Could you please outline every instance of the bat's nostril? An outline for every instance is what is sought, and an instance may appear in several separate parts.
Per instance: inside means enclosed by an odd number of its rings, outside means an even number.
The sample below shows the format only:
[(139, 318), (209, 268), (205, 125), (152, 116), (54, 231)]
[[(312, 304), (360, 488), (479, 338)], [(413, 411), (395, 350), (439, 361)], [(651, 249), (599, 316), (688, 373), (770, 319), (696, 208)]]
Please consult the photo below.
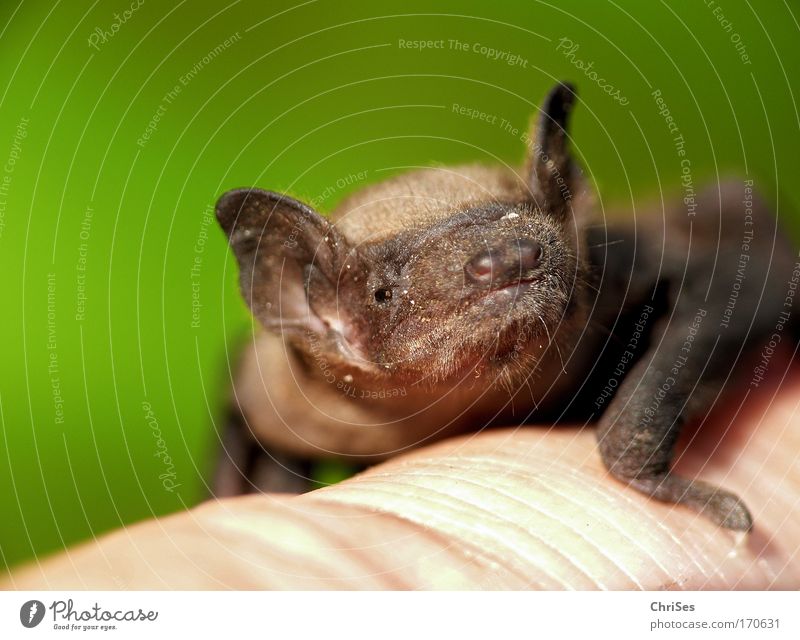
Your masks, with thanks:
[(527, 277), (529, 273), (540, 265), (542, 254), (542, 248), (540, 244), (534, 241), (526, 239), (517, 239), (502, 246), (483, 251), (474, 256), (465, 266), (465, 271), (468, 277), (474, 281), (481, 284), (492, 282), (502, 285), (508, 282)]
[(480, 282), (486, 282), (491, 281), (493, 274), (498, 277), (501, 266), (499, 256), (493, 251), (490, 250), (479, 253), (466, 264), (465, 269), (466, 273), (474, 280)]
[(539, 266), (542, 255), (542, 248), (540, 244), (531, 240), (521, 239), (518, 243), (518, 247), (519, 267), (520, 271), (528, 271), (534, 269)]

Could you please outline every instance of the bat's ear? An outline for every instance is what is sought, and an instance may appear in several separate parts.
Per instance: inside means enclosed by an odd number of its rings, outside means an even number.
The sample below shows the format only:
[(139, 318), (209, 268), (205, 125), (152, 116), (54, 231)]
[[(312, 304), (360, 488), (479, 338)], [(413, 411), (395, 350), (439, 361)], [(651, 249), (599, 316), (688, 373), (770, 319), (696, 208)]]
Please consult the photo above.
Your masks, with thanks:
[[(216, 216), (227, 236), (239, 264), (241, 292), (256, 318), (267, 328), (295, 330), (301, 328), (320, 329), (318, 316), (311, 310), (308, 300), (309, 281), (336, 282), (335, 264), (337, 255), (345, 248), (343, 238), (329, 222), (310, 207), (286, 195), (255, 189), (244, 188), (226, 192), (216, 203)], [(335, 285), (329, 285), (333, 290), (330, 295), (335, 295)]]
[(576, 89), (571, 83), (561, 83), (552, 88), (546, 97), (530, 140), (530, 147), (527, 165), (527, 181), (533, 198), (538, 207), (562, 219), (567, 216), (573, 193), (575, 175), (577, 171), (569, 151), (568, 138), (569, 117), (576, 98)]

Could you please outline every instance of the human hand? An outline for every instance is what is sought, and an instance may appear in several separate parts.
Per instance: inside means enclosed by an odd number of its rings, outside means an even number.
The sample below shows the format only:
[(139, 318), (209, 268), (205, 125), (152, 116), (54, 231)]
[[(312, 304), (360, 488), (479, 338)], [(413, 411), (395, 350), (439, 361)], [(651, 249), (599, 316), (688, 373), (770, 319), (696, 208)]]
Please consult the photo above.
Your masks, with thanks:
[(717, 411), (677, 458), (679, 470), (737, 492), (752, 510), (756, 527), (748, 536), (721, 529), (687, 508), (655, 502), (612, 479), (600, 462), (592, 429), (527, 427), (489, 431), (440, 443), (391, 460), (343, 483), (300, 496), (257, 495), (208, 502), (188, 511), (127, 527), (42, 562), (18, 569), (4, 579), (2, 587), (21, 589), (197, 589), (436, 589), (755, 589), (800, 587), (800, 414), (800, 367), (790, 367), (779, 388), (760, 388), (739, 408), (741, 396), (733, 397), (729, 409)]

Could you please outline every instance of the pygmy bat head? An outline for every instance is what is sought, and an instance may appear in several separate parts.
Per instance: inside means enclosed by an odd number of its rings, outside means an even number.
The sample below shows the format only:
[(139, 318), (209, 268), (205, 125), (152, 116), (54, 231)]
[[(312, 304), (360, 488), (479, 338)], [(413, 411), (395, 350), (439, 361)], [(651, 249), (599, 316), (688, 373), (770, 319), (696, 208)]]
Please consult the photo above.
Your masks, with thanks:
[(253, 188), (232, 190), (221, 197), (215, 211), (239, 263), (241, 290), (254, 315), (267, 330), (282, 333), (299, 352), (338, 370), (383, 384), (387, 377), (402, 383), (437, 384), (481, 371), (497, 378), (520, 372), (529, 374), (554, 340), (563, 340), (576, 331), (576, 300), (583, 295), (584, 261), (579, 205), (583, 196), (581, 177), (569, 154), (566, 127), (575, 96), (574, 87), (561, 83), (548, 94), (531, 137), (527, 163), (523, 170), (464, 168), (424, 170), (362, 190), (346, 209), (328, 219), (292, 197)]

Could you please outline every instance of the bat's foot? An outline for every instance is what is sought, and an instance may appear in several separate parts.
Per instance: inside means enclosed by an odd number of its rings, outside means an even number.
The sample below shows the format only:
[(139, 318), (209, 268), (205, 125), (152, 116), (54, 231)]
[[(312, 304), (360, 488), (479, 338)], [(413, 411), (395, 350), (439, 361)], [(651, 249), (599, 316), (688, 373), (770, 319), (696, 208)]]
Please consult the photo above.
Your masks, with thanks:
[(742, 500), (732, 493), (701, 481), (691, 480), (669, 473), (654, 477), (640, 477), (632, 479), (625, 479), (631, 486), (652, 497), (665, 502), (685, 505), (707, 517), (719, 526), (738, 531), (751, 531), (753, 524), (752, 516)]
[(266, 449), (254, 439), (239, 412), (231, 410), (229, 417), (222, 431), (222, 449), (212, 483), (212, 493), (216, 498), (229, 497), (252, 493), (303, 493), (312, 489), (309, 461)]
[(295, 494), (304, 493), (314, 488), (310, 476), (310, 462), (263, 449), (260, 445), (254, 444), (247, 458), (242, 462), (229, 458), (224, 454), (217, 469), (212, 488), (214, 496), (218, 498), (255, 493), (288, 493)]

